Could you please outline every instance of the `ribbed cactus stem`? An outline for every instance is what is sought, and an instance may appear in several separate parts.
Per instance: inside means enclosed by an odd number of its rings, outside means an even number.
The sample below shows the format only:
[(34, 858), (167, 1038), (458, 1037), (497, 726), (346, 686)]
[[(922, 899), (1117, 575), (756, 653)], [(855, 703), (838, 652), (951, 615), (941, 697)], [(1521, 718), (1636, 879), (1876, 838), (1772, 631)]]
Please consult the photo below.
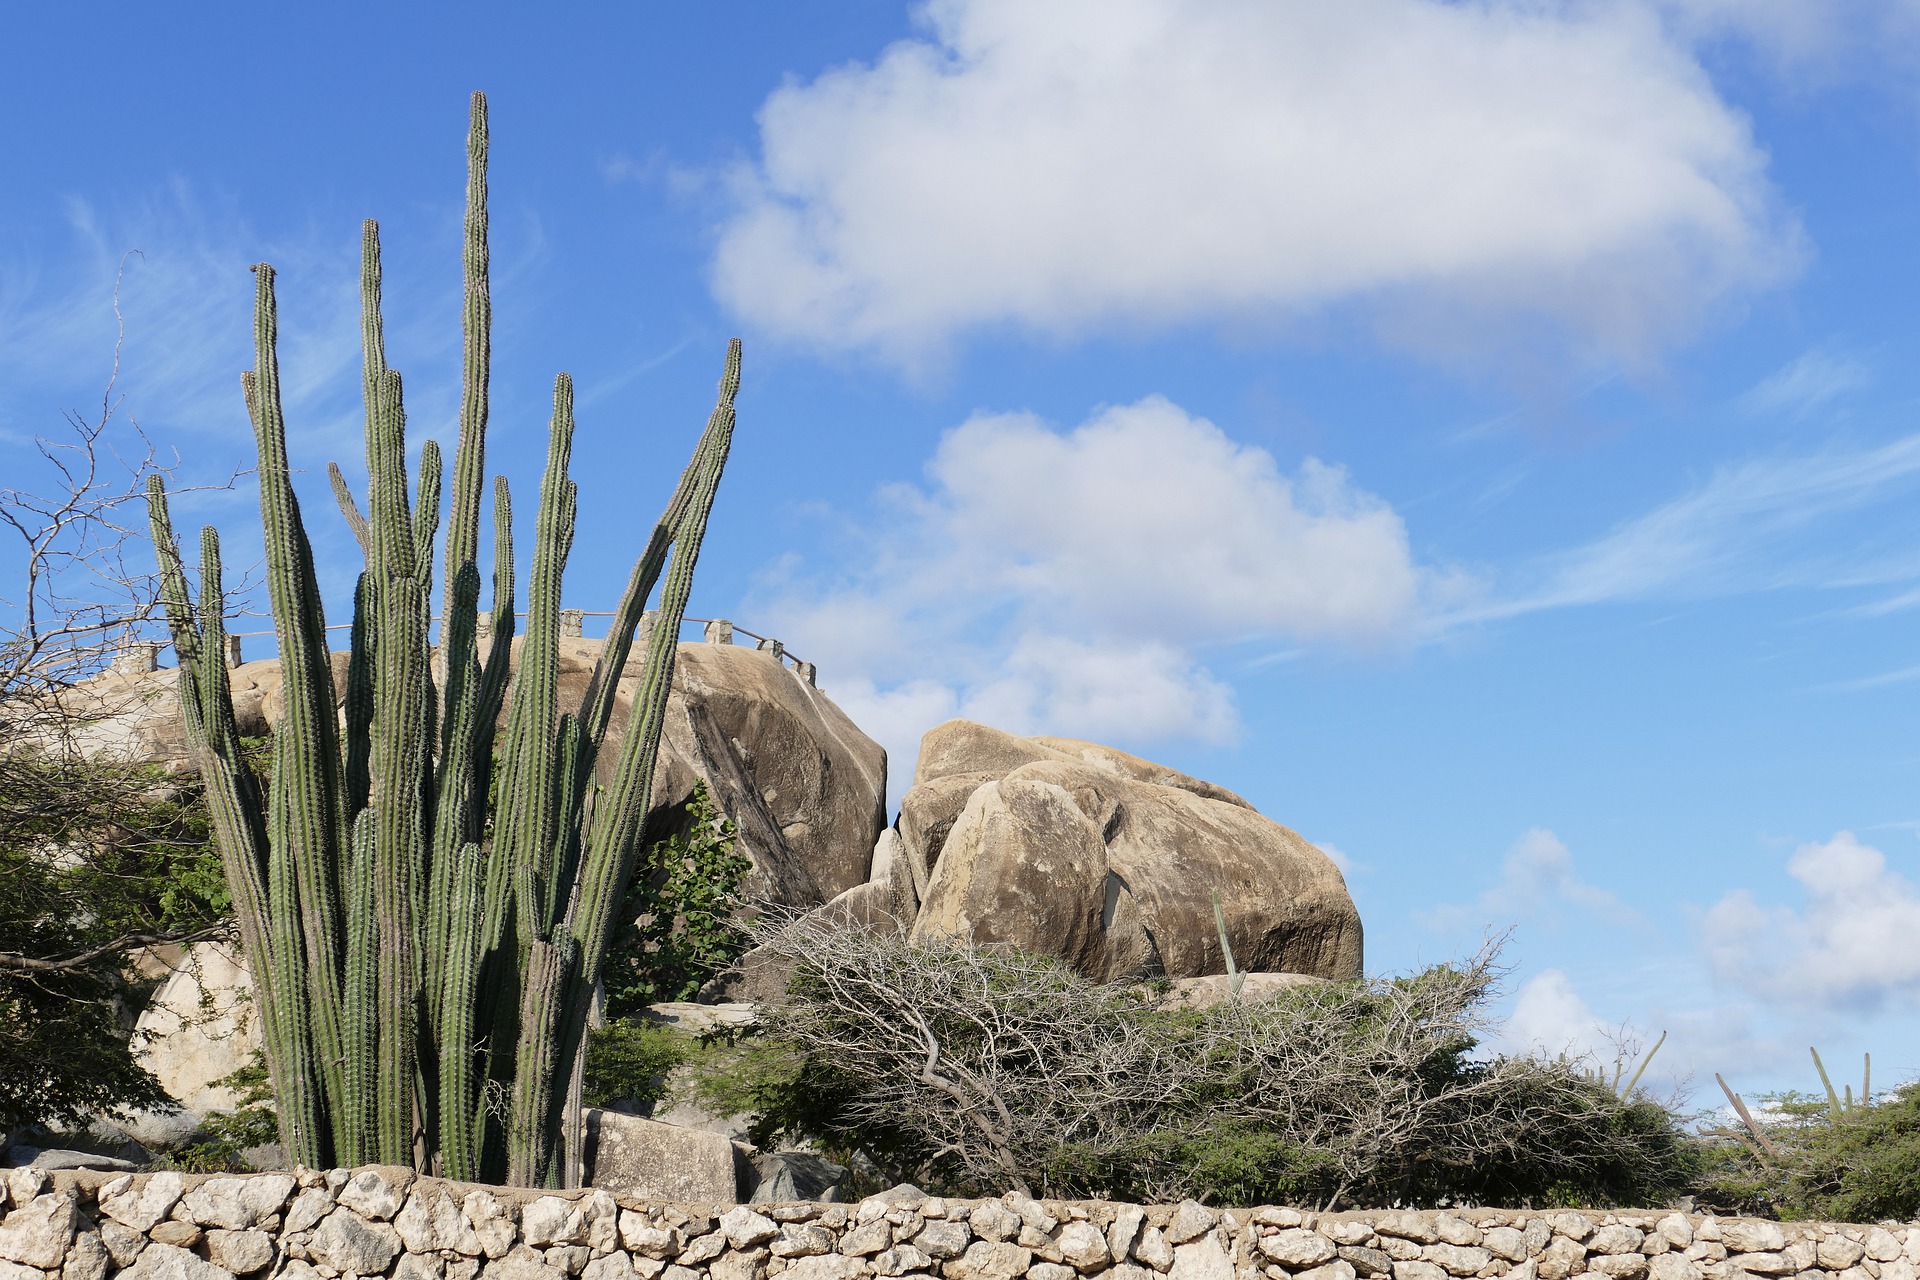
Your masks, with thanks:
[[(264, 794), (247, 769), (232, 716), (217, 536), (203, 534), (200, 602), (192, 601), (160, 481), (148, 488), (163, 600), (181, 660), (180, 707), (189, 749), (206, 782), (213, 823), (255, 980), (265, 1050), (288, 1154), (310, 1168), (375, 1161), (436, 1167), (450, 1177), (553, 1185), (578, 1177), (578, 1083), (587, 1012), (613, 908), (632, 870), (694, 565), (731, 439), (740, 350), (732, 344), (715, 413), (640, 557), (587, 695), (578, 708), (560, 706), (558, 635), (562, 580), (577, 522), (578, 489), (567, 474), (574, 430), (572, 380), (558, 376), (528, 584), (528, 620), (495, 778), (495, 730), (508, 694), (516, 594), (511, 502), (505, 479), (494, 481), (490, 639), (481, 642), (479, 543), (489, 388), (486, 101), (475, 94), (469, 131), (460, 428), (449, 483), (439, 651), (433, 647), (432, 583), (442, 508), (441, 450), (427, 440), (410, 488), (402, 378), (385, 360), (379, 227), (364, 224), (361, 283), (367, 482), (364, 513), (337, 467), (328, 468), (334, 495), (363, 553), (340, 705), (314, 566), (287, 458), (272, 267), (256, 267), (255, 367), (241, 377), (258, 453), (267, 582), (284, 681), (284, 709), (273, 736), (273, 785)], [(606, 793), (593, 780), (634, 636), (656, 584), (663, 586), (658, 624), (649, 632), (639, 689)]]
[(520, 1013), (521, 1037), (515, 1075), (512, 1117), (509, 1124), (508, 1177), (512, 1184), (526, 1186), (549, 1186), (557, 1135), (553, 1121), (555, 1041), (565, 996), (577, 970), (578, 948), (573, 939), (563, 934), (552, 941), (535, 940), (531, 947)]
[[(339, 1068), (340, 918), (338, 873), (345, 861), (346, 819), (340, 785), (333, 681), (325, 638), (325, 620), (314, 575), (312, 555), (291, 483), (280, 391), (273, 268), (264, 263), (255, 266), (255, 366), (251, 402), (257, 447), (267, 582), (282, 663), (284, 712), (275, 732), (268, 820), (270, 893), (276, 938), (288, 927), (298, 932), (301, 945), (292, 947), (286, 965), (311, 969), (311, 990), (285, 1012), (303, 1047), (311, 1043), (331, 1092), (337, 1089)], [(279, 877), (285, 891), (272, 891), (280, 860)], [(325, 1142), (316, 1125), (310, 1141)]]
[(463, 370), (458, 443), (455, 456), (451, 507), (447, 533), (445, 581), (450, 584), (460, 565), (478, 558), (480, 501), (485, 469), (485, 434), (489, 411), (491, 305), (490, 300), (487, 197), (488, 135), (486, 95), (476, 92), (471, 97), (468, 145), (468, 172), (463, 244), (464, 298), (462, 317)]
[(349, 881), (343, 1038), (345, 1046), (342, 1095), (339, 1101), (342, 1162), (352, 1167), (376, 1159), (376, 1064), (379, 1051), (379, 939), (376, 885), (376, 838), (373, 812), (363, 811), (354, 823)]
[(448, 930), (440, 1002), (444, 1011), (438, 1037), (440, 1148), (446, 1177), (467, 1180), (477, 1175), (479, 1163), (478, 1133), (474, 1124), (475, 1096), (475, 1020), (480, 958), (479, 931), (474, 927), (483, 877), (480, 846), (469, 842), (458, 849), (446, 881), (448, 887), (447, 914), (464, 926)]

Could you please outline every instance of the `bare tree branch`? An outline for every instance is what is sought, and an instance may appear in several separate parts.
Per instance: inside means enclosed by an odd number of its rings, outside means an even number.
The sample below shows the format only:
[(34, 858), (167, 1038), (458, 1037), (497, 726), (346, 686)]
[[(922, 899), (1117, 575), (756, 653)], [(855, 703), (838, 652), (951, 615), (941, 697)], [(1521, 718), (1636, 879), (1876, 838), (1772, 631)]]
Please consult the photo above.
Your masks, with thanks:
[(760, 951), (798, 971), (789, 1001), (760, 1011), (761, 1033), (793, 1046), (823, 1074), (817, 1082), (845, 1098), (832, 1122), (840, 1135), (902, 1134), (959, 1185), (1078, 1195), (1151, 1192), (1157, 1199), (1202, 1194), (1196, 1151), (1245, 1138), (1272, 1169), (1293, 1168), (1330, 1208), (1360, 1194), (1379, 1202), (1435, 1195), (1434, 1187), (1488, 1185), (1522, 1165), (1536, 1181), (1577, 1181), (1601, 1166), (1641, 1187), (1658, 1180), (1659, 1145), (1674, 1132), (1666, 1119), (1638, 1128), (1613, 1123), (1630, 1105), (1568, 1063), (1521, 1057), (1475, 1058), (1468, 1053), (1489, 1028), (1488, 1004), (1500, 977), (1497, 939), (1464, 961), (1405, 978), (1301, 987), (1262, 1001), (1230, 1001), (1202, 1010), (1163, 1008), (1152, 986), (1090, 983), (1051, 958), (954, 942), (915, 942), (822, 913), (770, 914), (758, 931)]
[(166, 944), (189, 944), (217, 937), (231, 936), (233, 930), (231, 921), (223, 920), (196, 929), (124, 934), (101, 944), (69, 954), (43, 958), (16, 952), (0, 952), (0, 972), (48, 974), (76, 972), (87, 968), (104, 957), (127, 953), (141, 947)]

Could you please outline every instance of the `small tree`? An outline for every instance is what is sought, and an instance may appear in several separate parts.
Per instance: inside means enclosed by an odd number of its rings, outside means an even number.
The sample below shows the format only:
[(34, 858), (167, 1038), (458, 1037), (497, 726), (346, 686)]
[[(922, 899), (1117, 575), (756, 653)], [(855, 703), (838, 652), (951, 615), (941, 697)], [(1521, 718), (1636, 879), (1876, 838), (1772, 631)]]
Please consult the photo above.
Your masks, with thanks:
[(89, 745), (94, 706), (82, 686), (99, 674), (156, 611), (153, 578), (128, 565), (129, 544), (143, 541), (124, 519), (161, 463), (137, 424), (118, 418), (118, 341), (113, 370), (96, 416), (69, 414), (66, 432), (34, 438), (35, 480), (24, 460), (14, 473), (24, 484), (0, 488), (0, 528), (15, 551), (18, 574), (0, 597), (0, 1132), (30, 1123), (68, 1122), (121, 1106), (166, 1106), (155, 1080), (131, 1058), (123, 1012), (130, 988), (123, 972), (130, 950), (162, 942), (189, 942), (224, 929), (227, 902), (196, 786), (142, 763), (97, 752)]
[(743, 905), (738, 890), (752, 862), (736, 848), (734, 824), (714, 805), (703, 782), (696, 779), (680, 830), (649, 848), (629, 887), (603, 969), (604, 1011), (609, 1020), (635, 1016), (650, 1004), (694, 999), (703, 985), (743, 953), (748, 938), (734, 918)]

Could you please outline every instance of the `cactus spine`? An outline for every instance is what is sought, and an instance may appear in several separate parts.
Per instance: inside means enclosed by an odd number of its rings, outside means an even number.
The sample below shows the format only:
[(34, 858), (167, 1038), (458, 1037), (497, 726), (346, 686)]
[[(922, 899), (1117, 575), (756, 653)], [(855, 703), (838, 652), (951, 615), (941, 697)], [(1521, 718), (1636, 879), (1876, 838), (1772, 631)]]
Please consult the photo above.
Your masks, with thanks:
[[(567, 474), (574, 428), (571, 378), (558, 375), (530, 574), (527, 633), (506, 707), (515, 611), (510, 499), (505, 479), (494, 480), (492, 624), (482, 653), (479, 552), (489, 377), (486, 102), (475, 93), (469, 130), (461, 419), (450, 478), (438, 646), (431, 639), (434, 545), (441, 518), (441, 457), (434, 441), (424, 443), (416, 491), (408, 493), (403, 380), (384, 360), (378, 227), (367, 222), (362, 245), (363, 371), (369, 487), (364, 517), (338, 468), (329, 468), (335, 495), (366, 557), (357, 587), (344, 689), (337, 690), (309, 545), (290, 478), (279, 377), (273, 268), (255, 267), (255, 367), (241, 379), (256, 434), (269, 589), (285, 680), (285, 712), (274, 737), (271, 785), (264, 796), (242, 761), (225, 663), (218, 534), (202, 533), (199, 601), (193, 600), (160, 479), (147, 492), (168, 617), (180, 659), (182, 724), (203, 777), (256, 986), (275, 1095), (290, 1156), (313, 1168), (371, 1161), (410, 1164), (450, 1177), (562, 1186), (578, 1175), (568, 1128), (589, 1007), (614, 913), (634, 866), (692, 573), (732, 437), (740, 344), (730, 343), (718, 403), (664, 512), (650, 531), (582, 704), (563, 707), (557, 675), (561, 584), (576, 525), (577, 488)], [(616, 759), (603, 760), (616, 686), (632, 655), (641, 663), (639, 689)], [(638, 656), (632, 645), (656, 585), (660, 612)], [(494, 730), (506, 708), (497, 764)]]

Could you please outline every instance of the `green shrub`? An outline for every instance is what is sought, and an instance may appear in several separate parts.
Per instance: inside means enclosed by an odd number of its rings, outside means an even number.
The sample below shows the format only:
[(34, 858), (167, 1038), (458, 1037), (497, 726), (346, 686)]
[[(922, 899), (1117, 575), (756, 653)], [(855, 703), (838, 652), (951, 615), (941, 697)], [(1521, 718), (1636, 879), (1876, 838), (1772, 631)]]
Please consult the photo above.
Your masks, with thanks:
[(254, 1170), (247, 1151), (281, 1141), (278, 1122), (272, 1106), (272, 1092), (263, 1053), (256, 1049), (249, 1064), (211, 1083), (237, 1091), (239, 1106), (231, 1111), (216, 1111), (206, 1114), (193, 1140), (162, 1158), (158, 1165), (193, 1172), (249, 1172)]
[(219, 923), (232, 905), (209, 836), (205, 799), (196, 780), (170, 778), (154, 767), (97, 760), (20, 741), (13, 727), (0, 723), (0, 1131), (31, 1124), (71, 1124), (105, 1108), (170, 1106), (151, 1076), (129, 1054), (127, 1011), (147, 995), (124, 972), (129, 952), (146, 941), (194, 937)]
[(642, 1021), (618, 1020), (590, 1032), (584, 1078), (583, 1099), (588, 1106), (603, 1107), (613, 1103), (634, 1104), (643, 1110), (663, 1098), (670, 1072), (689, 1058), (694, 1048), (693, 1038), (668, 1026)]
[(602, 969), (606, 1015), (611, 1019), (630, 1017), (650, 1004), (693, 999), (703, 984), (742, 954), (748, 940), (733, 918), (742, 905), (738, 889), (752, 862), (736, 851), (734, 824), (716, 809), (703, 783), (696, 781), (686, 808), (682, 830), (648, 849), (632, 880)]
[(1693, 1172), (1687, 1140), (1674, 1116), (1648, 1101), (1627, 1101), (1569, 1063), (1476, 1054), (1496, 976), (1491, 952), (1401, 978), (1303, 987), (1255, 1002), (1229, 1001), (1201, 1011), (1165, 1008), (1153, 988), (1088, 982), (1052, 958), (949, 942), (916, 943), (814, 914), (761, 931), (760, 946), (796, 968), (787, 1004), (763, 1008), (757, 1032), (695, 1066), (710, 1104), (759, 1112), (756, 1141), (812, 1139), (834, 1153), (864, 1152), (889, 1175), (946, 1194), (996, 1193), (1008, 1187), (1057, 1196), (1167, 1202), (1189, 1196), (1225, 1203), (1298, 1202), (1335, 1206), (1463, 1203), (1661, 1203), (1681, 1190)]
[(1836, 1115), (1826, 1099), (1796, 1092), (1761, 1096), (1755, 1118), (1768, 1145), (1761, 1147), (1747, 1130), (1715, 1129), (1702, 1147), (1702, 1169), (1695, 1195), (1701, 1205), (1720, 1211), (1802, 1219), (1861, 1222), (1920, 1218), (1920, 1082), (1910, 1082), (1868, 1104), (1855, 1104)]
[(1801, 1162), (1792, 1172), (1789, 1201), (1795, 1210), (1805, 1209), (1808, 1216), (1828, 1220), (1867, 1222), (1891, 1219), (1906, 1221), (1920, 1217), (1920, 1083), (1908, 1083), (1877, 1104), (1849, 1109), (1837, 1122), (1804, 1130)]

